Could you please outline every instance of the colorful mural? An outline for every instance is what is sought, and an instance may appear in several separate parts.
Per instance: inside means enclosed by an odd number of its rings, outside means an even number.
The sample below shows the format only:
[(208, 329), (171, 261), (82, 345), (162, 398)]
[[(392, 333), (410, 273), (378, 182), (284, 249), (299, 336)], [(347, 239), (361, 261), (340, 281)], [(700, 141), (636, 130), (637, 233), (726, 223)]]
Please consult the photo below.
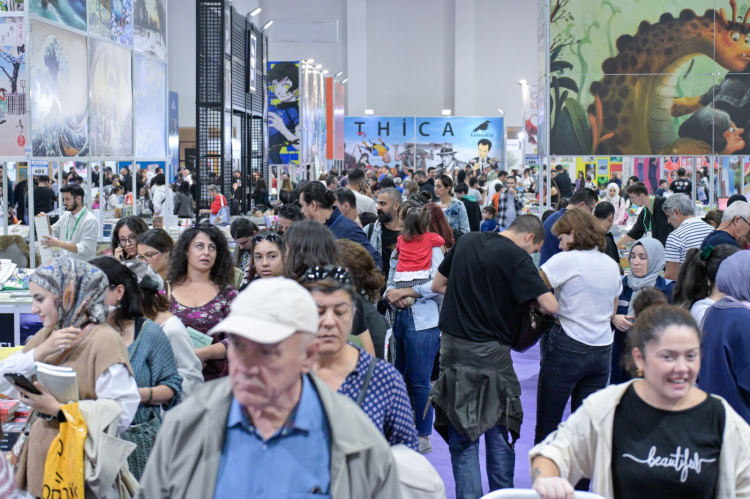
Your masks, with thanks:
[(132, 0), (88, 0), (89, 24), (89, 32), (94, 34), (117, 42), (127, 46), (132, 46), (133, 42), (133, 23)]
[(750, 50), (750, 26), (747, 2), (739, 7), (734, 0), (650, 0), (646, 2), (635, 0), (550, 0), (550, 27), (549, 84), (550, 154), (555, 155), (663, 155), (750, 154), (750, 99), (744, 98), (750, 91), (750, 71), (747, 67)]
[(301, 131), (299, 101), (300, 89), (300, 74), (298, 62), (276, 61), (269, 61), (268, 66), (268, 94), (269, 104), (268, 108), (269, 158), (269, 164), (300, 164), (300, 136)]

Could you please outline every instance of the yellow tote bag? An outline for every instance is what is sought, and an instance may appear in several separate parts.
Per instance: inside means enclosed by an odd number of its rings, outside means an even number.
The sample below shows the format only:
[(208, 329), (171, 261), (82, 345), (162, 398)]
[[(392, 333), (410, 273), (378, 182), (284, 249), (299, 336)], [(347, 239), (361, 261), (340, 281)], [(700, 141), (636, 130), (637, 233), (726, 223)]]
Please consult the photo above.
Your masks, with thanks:
[(61, 406), (67, 422), (60, 424), (59, 433), (50, 446), (46, 459), (45, 465), (43, 487), (43, 498), (84, 498), (84, 445), (87, 435), (87, 427), (79, 409), (78, 402)]

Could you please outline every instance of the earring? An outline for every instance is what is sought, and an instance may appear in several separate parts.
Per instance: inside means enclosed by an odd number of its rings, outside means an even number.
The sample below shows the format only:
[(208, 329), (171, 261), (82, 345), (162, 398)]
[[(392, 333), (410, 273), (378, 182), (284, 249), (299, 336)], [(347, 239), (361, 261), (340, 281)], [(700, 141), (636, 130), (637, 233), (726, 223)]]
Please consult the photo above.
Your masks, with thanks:
[(636, 375), (637, 373), (637, 377), (642, 378), (643, 378), (643, 369), (639, 367), (637, 370)]
[(118, 300), (118, 302), (116, 306), (117, 309), (120, 309), (121, 307), (120, 300)]

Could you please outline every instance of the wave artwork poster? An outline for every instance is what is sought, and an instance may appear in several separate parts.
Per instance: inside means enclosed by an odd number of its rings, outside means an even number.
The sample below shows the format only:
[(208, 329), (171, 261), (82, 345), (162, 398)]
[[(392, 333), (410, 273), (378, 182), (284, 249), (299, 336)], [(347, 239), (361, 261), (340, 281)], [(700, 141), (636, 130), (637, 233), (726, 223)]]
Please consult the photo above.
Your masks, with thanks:
[(4, 156), (17, 157), (24, 156), (24, 147), (26, 143), (25, 131), (27, 126), (26, 112), (27, 108), (27, 88), (25, 54), (24, 17), (0, 17), (0, 157)]
[(158, 61), (135, 53), (134, 62), (135, 93), (136, 155), (140, 158), (161, 158), (166, 157), (167, 128), (166, 113), (167, 106), (166, 97), (166, 65)]
[(44, 18), (85, 32), (87, 28), (87, 11), (86, 0), (30, 0), (30, 13)]
[(133, 116), (131, 52), (112, 43), (91, 39), (91, 73), (90, 77), (91, 87), (91, 143), (93, 156), (110, 157), (133, 156), (133, 135), (132, 130)]
[(136, 50), (155, 56), (166, 61), (166, 9), (165, 0), (135, 0), (134, 9), (135, 30), (134, 33), (134, 46)]
[(89, 32), (99, 36), (122, 44), (128, 46), (132, 46), (133, 42), (133, 15), (132, 4), (133, 0), (88, 0), (89, 22)]
[(32, 152), (35, 157), (66, 157), (87, 156), (89, 148), (87, 46), (85, 37), (67, 30), (58, 28), (46, 23), (32, 20), (30, 24), (31, 28), (31, 49), (30, 53), (31, 71), (31, 126)]

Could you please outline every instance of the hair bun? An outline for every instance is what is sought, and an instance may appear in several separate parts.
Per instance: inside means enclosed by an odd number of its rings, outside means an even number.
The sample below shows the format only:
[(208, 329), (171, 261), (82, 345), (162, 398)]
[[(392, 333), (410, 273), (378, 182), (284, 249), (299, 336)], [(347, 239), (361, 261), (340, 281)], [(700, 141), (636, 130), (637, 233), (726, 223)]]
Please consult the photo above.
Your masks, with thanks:
[(714, 246), (707, 246), (701, 253), (700, 257), (702, 261), (706, 262), (710, 257), (714, 249)]

